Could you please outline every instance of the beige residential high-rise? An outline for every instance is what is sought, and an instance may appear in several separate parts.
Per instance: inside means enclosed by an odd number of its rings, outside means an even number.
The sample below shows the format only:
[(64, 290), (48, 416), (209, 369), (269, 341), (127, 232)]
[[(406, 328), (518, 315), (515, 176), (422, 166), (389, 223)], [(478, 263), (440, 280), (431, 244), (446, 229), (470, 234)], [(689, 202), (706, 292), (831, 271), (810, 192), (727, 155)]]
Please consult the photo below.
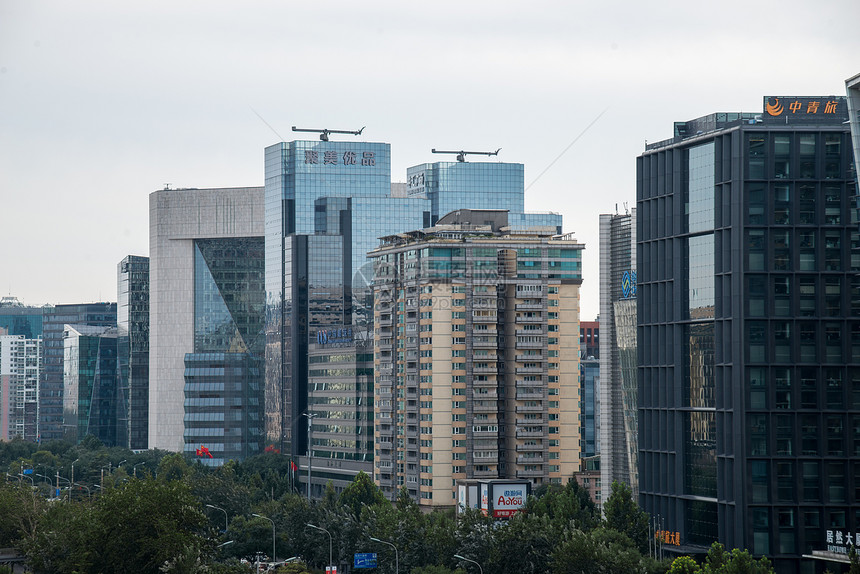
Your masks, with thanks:
[(582, 244), (552, 228), (510, 229), (506, 211), (462, 209), (442, 217), (433, 228), (384, 237), (381, 247), (370, 253), (374, 261), (375, 447), (374, 478), (384, 493), (392, 499), (402, 486), (425, 507), (454, 506), (455, 484), (458, 480), (505, 478), (529, 479), (534, 485), (563, 482), (580, 468), (579, 300)]

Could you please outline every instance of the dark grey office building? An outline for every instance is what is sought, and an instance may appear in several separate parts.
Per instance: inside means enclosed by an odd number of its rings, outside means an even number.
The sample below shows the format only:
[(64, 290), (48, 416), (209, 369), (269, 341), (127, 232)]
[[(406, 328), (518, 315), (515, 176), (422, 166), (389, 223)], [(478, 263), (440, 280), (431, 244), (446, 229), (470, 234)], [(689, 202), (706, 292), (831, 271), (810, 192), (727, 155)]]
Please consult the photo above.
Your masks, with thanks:
[(826, 564), (800, 557), (818, 550), (844, 551), (860, 530), (860, 245), (854, 200), (856, 182), (844, 97), (767, 97), (759, 114), (718, 113), (674, 125), (674, 138), (648, 145), (637, 161), (638, 348), (640, 499), (646, 511), (662, 518), (662, 538), (681, 553), (705, 550), (714, 540), (772, 558), (778, 572), (821, 572)]
[(115, 327), (117, 319), (117, 303), (90, 303), (88, 304), (66, 304), (44, 308), (42, 325), (44, 366), (41, 375), (39, 394), (39, 426), (40, 440), (49, 440), (62, 439), (64, 434), (63, 417), (63, 395), (64, 383), (63, 360), (63, 333), (65, 324)]

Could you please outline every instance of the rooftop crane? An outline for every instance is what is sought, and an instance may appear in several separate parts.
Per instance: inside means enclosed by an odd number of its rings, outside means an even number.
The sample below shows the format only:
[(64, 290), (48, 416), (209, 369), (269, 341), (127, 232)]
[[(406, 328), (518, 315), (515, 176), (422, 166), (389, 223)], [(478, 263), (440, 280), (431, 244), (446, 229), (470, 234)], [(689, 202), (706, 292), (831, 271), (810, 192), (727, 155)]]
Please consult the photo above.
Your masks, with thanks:
[(311, 129), (297, 128), (296, 126), (292, 126), (292, 131), (297, 132), (309, 132), (320, 133), (320, 140), (325, 141), (329, 141), (329, 134), (340, 134), (361, 135), (366, 126), (356, 131), (325, 129)]
[(432, 153), (445, 154), (457, 154), (457, 158), (456, 158), (458, 162), (466, 162), (465, 157), (467, 154), (478, 155), (482, 155), (493, 156), (497, 155), (502, 148), (499, 148), (493, 152), (469, 151), (454, 151), (436, 150), (435, 148), (431, 150)]

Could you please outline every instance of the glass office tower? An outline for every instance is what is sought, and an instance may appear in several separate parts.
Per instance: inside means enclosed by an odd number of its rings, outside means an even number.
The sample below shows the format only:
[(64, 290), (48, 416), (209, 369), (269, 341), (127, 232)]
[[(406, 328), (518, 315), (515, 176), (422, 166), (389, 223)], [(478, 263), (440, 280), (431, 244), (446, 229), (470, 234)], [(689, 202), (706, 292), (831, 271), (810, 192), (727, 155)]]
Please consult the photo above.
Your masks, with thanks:
[(17, 298), (10, 296), (0, 298), (0, 327), (7, 330), (7, 335), (21, 335), (28, 339), (35, 339), (41, 336), (42, 332), (42, 327), (43, 307), (24, 306)]
[(262, 451), (262, 403), (264, 336), (264, 241), (261, 236), (194, 240), (194, 351), (185, 355), (185, 382), (184, 451), (191, 457), (202, 444), (213, 456), (200, 458), (204, 464), (218, 466), (231, 459), (240, 460)]
[[(637, 493), (635, 454), (631, 462), (631, 455), (638, 448), (635, 435), (629, 431), (636, 426), (635, 376), (636, 280), (635, 211), (631, 213), (600, 214), (599, 219), (600, 247), (600, 360), (601, 364), (600, 407), (601, 481), (608, 493), (614, 480), (630, 485), (633, 494)], [(631, 359), (631, 351), (633, 361), (625, 371), (623, 364), (625, 359)], [(626, 325), (627, 333), (621, 332)], [(619, 306), (623, 300), (628, 303)], [(629, 374), (634, 374), (632, 382)]]
[(117, 347), (120, 383), (119, 393), (122, 403), (120, 407), (120, 423), (123, 443), (133, 450), (144, 450), (148, 448), (149, 359), (149, 258), (129, 255), (118, 264), (118, 292), (117, 315), (118, 338)]
[(88, 304), (67, 304), (44, 308), (42, 325), (43, 341), (43, 365), (39, 387), (39, 440), (57, 440), (63, 438), (64, 431), (63, 410), (64, 368), (63, 333), (66, 324), (112, 327), (116, 327), (117, 315), (117, 303), (90, 303)]
[(308, 410), (308, 344), (317, 341), (318, 330), (349, 329), (354, 333), (366, 333), (373, 313), (369, 287), (372, 273), (365, 254), (375, 247), (380, 236), (422, 226), (429, 218), (424, 197), (394, 197), (390, 191), (390, 144), (369, 142), (296, 141), (269, 146), (266, 150), (266, 285), (267, 321), (266, 360), (266, 431), (268, 443), (293, 456), (307, 452), (306, 420), (299, 417)]
[(778, 572), (813, 572), (824, 568), (800, 556), (841, 545), (844, 537), (860, 530), (860, 309), (860, 241), (853, 203), (856, 184), (844, 97), (767, 97), (761, 114), (715, 114), (675, 125), (674, 138), (649, 145), (637, 161), (637, 222), (640, 499), (646, 511), (661, 518), (678, 552), (704, 551), (714, 540), (772, 558)]
[(525, 212), (524, 175), (524, 165), (517, 163), (489, 162), (434, 162), (410, 167), (407, 171), (407, 191), (410, 196), (426, 197), (429, 203), (430, 219), (423, 227), (433, 226), (439, 218), (455, 210), (465, 208), (472, 209), (505, 210), (509, 211), (509, 225), (513, 230), (541, 227), (552, 227), (557, 235), (562, 233), (562, 215), (555, 213)]
[(119, 395), (119, 381), (117, 365), (117, 329), (112, 327), (81, 325), (65, 325), (63, 342), (64, 346), (64, 394), (63, 398), (64, 438), (78, 443), (91, 434), (108, 447), (123, 446), (124, 433), (119, 424), (121, 417), (121, 402)]

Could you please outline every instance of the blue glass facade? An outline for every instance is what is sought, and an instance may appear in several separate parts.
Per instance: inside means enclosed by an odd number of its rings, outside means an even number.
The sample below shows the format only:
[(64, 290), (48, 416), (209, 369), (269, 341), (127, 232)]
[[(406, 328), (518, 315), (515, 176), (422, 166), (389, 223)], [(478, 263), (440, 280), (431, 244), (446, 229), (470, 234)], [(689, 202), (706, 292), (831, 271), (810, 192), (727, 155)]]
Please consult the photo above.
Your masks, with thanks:
[(366, 329), (372, 313), (369, 286), (372, 273), (365, 254), (377, 246), (380, 236), (420, 227), (430, 218), (424, 197), (393, 197), (391, 193), (389, 143), (296, 141), (273, 145), (266, 149), (266, 436), (267, 442), (294, 456), (307, 451), (305, 424), (298, 418), (308, 409), (308, 344), (319, 328), (338, 326)]
[(41, 336), (42, 332), (42, 319), (43, 311), (41, 307), (26, 307), (19, 303), (17, 299), (4, 297), (0, 302), (0, 329), (5, 329), (8, 335), (22, 335), (28, 339), (35, 339)]
[(231, 459), (240, 460), (262, 451), (262, 405), (264, 338), (264, 239), (257, 237), (200, 239), (194, 241), (194, 352), (185, 354), (185, 383), (184, 452), (192, 456), (200, 445), (205, 446), (213, 457), (201, 459), (204, 464), (219, 465)]
[(581, 458), (588, 458), (599, 454), (599, 441), (597, 437), (597, 429), (599, 425), (599, 397), (600, 363), (598, 359), (587, 358), (580, 361), (581, 376), (580, 374), (582, 403), (581, 422), (581, 437), (582, 445)]
[(64, 386), (63, 409), (65, 438), (78, 442), (88, 435), (93, 435), (108, 447), (121, 446), (122, 433), (119, 422), (122, 417), (120, 413), (120, 403), (118, 399), (117, 332), (114, 328), (79, 325), (68, 325), (64, 335)]
[(407, 169), (407, 189), (410, 197), (426, 197), (430, 205), (430, 225), (434, 224), (441, 217), (452, 211), (465, 208), (474, 209), (508, 210), (509, 225), (514, 229), (520, 229), (547, 226), (556, 228), (556, 233), (562, 234), (562, 216), (555, 213), (525, 213), (524, 194), (524, 165), (517, 163), (485, 162), (437, 162), (417, 165)]

